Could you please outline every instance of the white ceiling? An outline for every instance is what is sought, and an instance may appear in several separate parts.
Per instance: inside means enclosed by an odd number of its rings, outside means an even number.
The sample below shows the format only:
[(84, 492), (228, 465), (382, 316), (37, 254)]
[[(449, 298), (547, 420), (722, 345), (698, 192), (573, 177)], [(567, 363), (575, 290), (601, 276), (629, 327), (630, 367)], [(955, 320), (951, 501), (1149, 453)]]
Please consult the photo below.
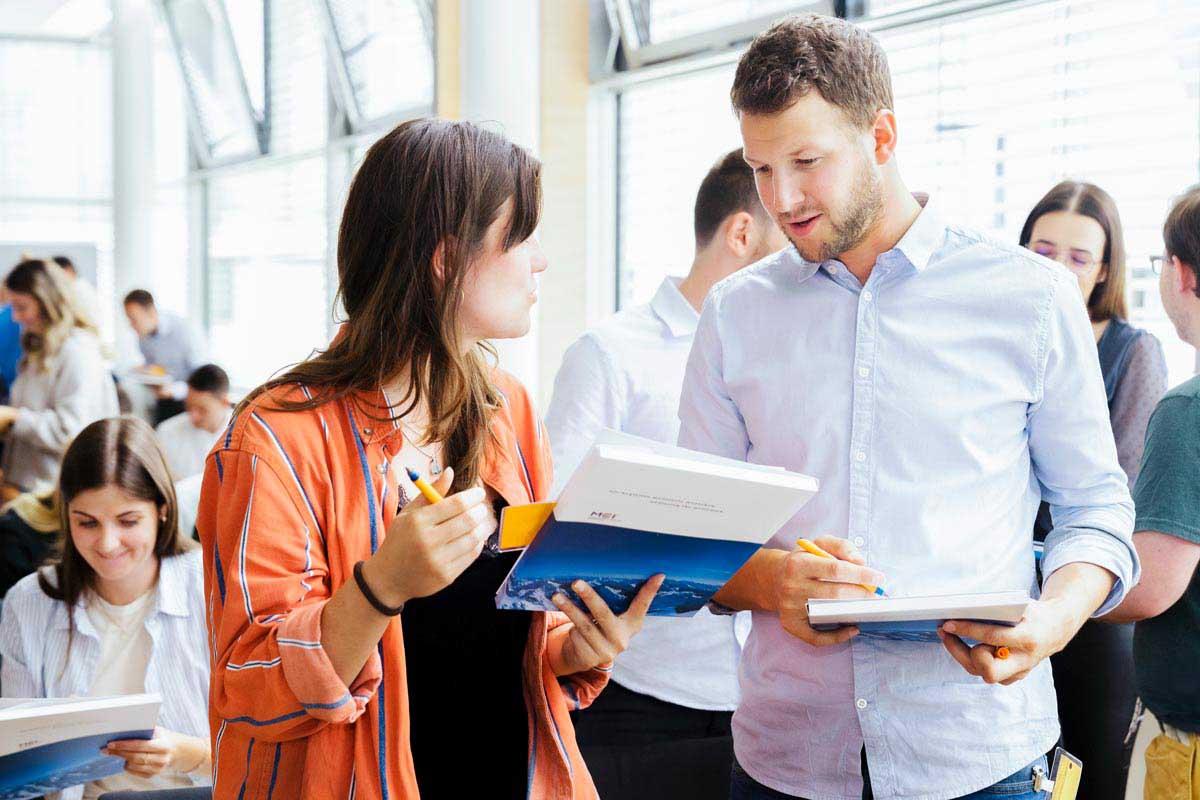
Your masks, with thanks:
[(0, 34), (64, 36), (94, 36), (107, 29), (111, 21), (111, 11), (110, 0), (0, 0)]

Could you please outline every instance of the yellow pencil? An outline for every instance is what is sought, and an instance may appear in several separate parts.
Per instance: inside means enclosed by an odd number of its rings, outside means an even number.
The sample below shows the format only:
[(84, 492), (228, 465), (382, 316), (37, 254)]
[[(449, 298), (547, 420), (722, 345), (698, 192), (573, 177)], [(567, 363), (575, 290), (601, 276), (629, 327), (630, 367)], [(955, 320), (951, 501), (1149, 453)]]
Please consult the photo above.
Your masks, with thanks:
[(444, 499), (441, 494), (417, 472), (411, 469), (407, 469), (407, 473), (410, 479), (416, 487), (424, 496), (430, 504), (435, 504), (440, 502)]
[[(808, 553), (820, 557), (832, 559), (836, 559), (836, 557), (827, 552), (811, 541), (805, 538), (801, 538), (797, 540), (796, 545)], [(885, 591), (881, 587), (865, 584), (857, 584), (870, 593), (877, 596), (882, 597), (886, 596)]]

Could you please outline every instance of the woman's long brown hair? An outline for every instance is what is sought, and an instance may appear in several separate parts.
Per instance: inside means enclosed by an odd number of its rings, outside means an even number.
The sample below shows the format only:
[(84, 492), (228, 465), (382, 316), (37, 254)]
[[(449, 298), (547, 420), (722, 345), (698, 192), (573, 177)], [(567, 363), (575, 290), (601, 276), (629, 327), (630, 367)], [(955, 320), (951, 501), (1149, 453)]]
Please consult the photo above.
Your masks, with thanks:
[(79, 305), (65, 272), (55, 262), (38, 259), (27, 259), (18, 263), (5, 277), (5, 286), (10, 291), (29, 295), (37, 301), (44, 324), (44, 331), (36, 334), (27, 330), (22, 332), (21, 343), (24, 354), (21, 362), (30, 364), (35, 370), (45, 371), (48, 361), (56, 356), (66, 340), (76, 328), (87, 331), (99, 338), (99, 331), (88, 310)]
[[(373, 392), (400, 378), (408, 384), (407, 394), (392, 408), (376, 403), (363, 411), (375, 421), (399, 419), (424, 402), (430, 415), (425, 442), (442, 442), (445, 460), (455, 468), (455, 490), (472, 485), (477, 478), (491, 414), (500, 397), (488, 378), (488, 360), (495, 352), (484, 342), (463, 351), (458, 325), (464, 280), (482, 250), (487, 230), (510, 199), (513, 207), (502, 245), (504, 251), (528, 239), (537, 226), (541, 208), (540, 163), (526, 151), (494, 133), (466, 122), (420, 119), (401, 124), (371, 146), (350, 187), (340, 227), (337, 253), (340, 299), (347, 317), (331, 346), (273, 378), (246, 397), (237, 411), (264, 393), (293, 384), (306, 385), (313, 397), (300, 400), (268, 394), (271, 407), (287, 411), (308, 409), (359, 392)], [(439, 246), (441, 270), (434, 268)]]

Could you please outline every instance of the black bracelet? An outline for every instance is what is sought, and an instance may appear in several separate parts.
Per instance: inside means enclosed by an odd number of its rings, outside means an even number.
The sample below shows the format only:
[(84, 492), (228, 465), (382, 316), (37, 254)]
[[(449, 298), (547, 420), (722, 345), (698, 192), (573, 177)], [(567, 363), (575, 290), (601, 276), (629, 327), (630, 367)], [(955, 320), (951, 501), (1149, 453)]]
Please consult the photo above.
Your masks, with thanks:
[(387, 606), (379, 599), (369, 587), (362, 573), (364, 561), (358, 561), (353, 568), (353, 575), (358, 588), (365, 598), (380, 614), (391, 617), (399, 615), (403, 610), (404, 604), (394, 607)]

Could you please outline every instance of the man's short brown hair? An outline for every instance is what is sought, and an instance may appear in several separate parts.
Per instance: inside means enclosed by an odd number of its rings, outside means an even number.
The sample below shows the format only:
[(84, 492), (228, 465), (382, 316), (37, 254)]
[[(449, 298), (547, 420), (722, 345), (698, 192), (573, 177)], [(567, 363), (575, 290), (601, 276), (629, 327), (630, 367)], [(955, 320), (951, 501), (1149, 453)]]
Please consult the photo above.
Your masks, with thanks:
[(865, 30), (838, 18), (814, 14), (800, 14), (783, 19), (755, 38), (738, 63), (731, 94), (733, 109), (739, 113), (770, 115), (784, 110), (814, 89), (829, 103), (840, 108), (851, 123), (860, 128), (870, 127), (880, 109), (893, 109), (892, 83), (886, 57), (878, 41)]
[[(1200, 184), (1190, 188), (1177, 199), (1164, 224), (1163, 235), (1167, 255), (1176, 257), (1184, 265), (1200, 278)], [(1197, 281), (1196, 295), (1200, 297), (1200, 280)]]

